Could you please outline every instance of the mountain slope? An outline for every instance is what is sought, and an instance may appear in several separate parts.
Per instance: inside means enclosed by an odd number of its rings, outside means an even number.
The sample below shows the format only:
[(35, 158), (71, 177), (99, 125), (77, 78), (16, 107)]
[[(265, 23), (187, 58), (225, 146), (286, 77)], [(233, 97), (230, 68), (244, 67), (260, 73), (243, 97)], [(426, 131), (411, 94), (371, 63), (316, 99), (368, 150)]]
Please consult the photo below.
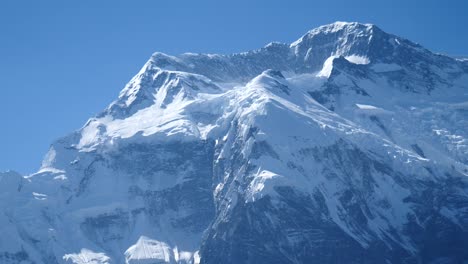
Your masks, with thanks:
[(156, 52), (109, 107), (86, 123), (81, 129), (53, 143), (38, 173), (24, 177), (11, 172), (0, 175), (2, 206), (1, 222), (0, 259), (2, 263), (396, 263), (461, 263), (467, 260), (468, 232), (468, 65), (463, 61), (435, 54), (412, 42), (384, 32), (374, 25), (338, 22), (311, 30), (292, 44), (271, 43), (259, 50), (230, 55), (184, 54), (175, 57)]

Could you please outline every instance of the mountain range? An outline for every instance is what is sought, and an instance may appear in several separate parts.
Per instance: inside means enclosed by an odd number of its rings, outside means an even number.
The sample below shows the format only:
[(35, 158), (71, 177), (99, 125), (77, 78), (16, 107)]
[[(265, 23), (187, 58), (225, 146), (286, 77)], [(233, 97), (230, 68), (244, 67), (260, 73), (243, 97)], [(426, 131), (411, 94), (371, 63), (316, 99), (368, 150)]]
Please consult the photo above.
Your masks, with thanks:
[(337, 22), (313, 29), (291, 44), (271, 43), (257, 50), (228, 55), (187, 53), (176, 56), (156, 52), (119, 94), (117, 99), (78, 130), (53, 142), (38, 173), (24, 176), (12, 171), (0, 173), (0, 263), (75, 264), (198, 263), (202, 264), (231, 263), (468, 263), (468, 61), (434, 53), (411, 41), (388, 33), (371, 24)]

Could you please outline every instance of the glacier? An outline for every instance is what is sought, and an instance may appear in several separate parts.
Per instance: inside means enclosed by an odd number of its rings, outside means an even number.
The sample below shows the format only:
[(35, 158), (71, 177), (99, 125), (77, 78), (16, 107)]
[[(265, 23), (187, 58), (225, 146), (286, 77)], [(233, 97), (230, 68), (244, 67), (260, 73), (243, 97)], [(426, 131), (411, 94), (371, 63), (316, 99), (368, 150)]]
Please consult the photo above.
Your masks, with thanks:
[(0, 263), (73, 263), (77, 264), (142, 263), (467, 263), (468, 256), (468, 61), (434, 53), (415, 43), (388, 33), (371, 24), (337, 22), (313, 29), (291, 44), (273, 42), (257, 50), (228, 55), (187, 53), (176, 56), (156, 52), (123, 89), (116, 100), (77, 131), (55, 141), (46, 155), (39, 171), (31, 175), (21, 175), (12, 171), (0, 173)]

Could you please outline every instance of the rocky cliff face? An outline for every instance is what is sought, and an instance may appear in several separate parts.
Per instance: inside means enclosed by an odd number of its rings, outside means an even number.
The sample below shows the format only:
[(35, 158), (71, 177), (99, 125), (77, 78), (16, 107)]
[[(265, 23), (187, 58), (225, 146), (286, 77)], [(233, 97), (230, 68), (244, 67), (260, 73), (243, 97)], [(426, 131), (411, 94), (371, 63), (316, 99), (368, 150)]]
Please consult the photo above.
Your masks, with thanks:
[(24, 177), (12, 172), (0, 174), (1, 213), (0, 262), (5, 263), (455, 263), (467, 262), (468, 230), (468, 62), (435, 54), (412, 42), (384, 32), (374, 25), (338, 22), (314, 29), (292, 44), (271, 43), (259, 50), (230, 55), (184, 54), (176, 57), (156, 52), (109, 107), (86, 123), (81, 129), (53, 143), (38, 173)]

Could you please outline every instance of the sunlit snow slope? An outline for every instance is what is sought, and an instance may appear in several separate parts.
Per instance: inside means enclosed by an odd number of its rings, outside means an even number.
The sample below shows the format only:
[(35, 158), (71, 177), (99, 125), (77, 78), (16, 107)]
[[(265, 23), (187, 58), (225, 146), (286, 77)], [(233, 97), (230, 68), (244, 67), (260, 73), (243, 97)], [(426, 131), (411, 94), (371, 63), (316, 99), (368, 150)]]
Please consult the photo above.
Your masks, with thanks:
[(292, 44), (271, 43), (260, 49), (232, 55), (200, 54), (183, 54), (176, 57), (156, 52), (120, 93), (119, 97), (97, 116), (92, 118), (79, 130), (53, 143), (37, 173), (25, 177), (12, 172), (0, 173), (0, 263), (278, 263), (464, 263), (468, 258), (468, 62), (435, 54), (415, 43), (387, 33), (371, 24), (337, 22), (311, 30)]

